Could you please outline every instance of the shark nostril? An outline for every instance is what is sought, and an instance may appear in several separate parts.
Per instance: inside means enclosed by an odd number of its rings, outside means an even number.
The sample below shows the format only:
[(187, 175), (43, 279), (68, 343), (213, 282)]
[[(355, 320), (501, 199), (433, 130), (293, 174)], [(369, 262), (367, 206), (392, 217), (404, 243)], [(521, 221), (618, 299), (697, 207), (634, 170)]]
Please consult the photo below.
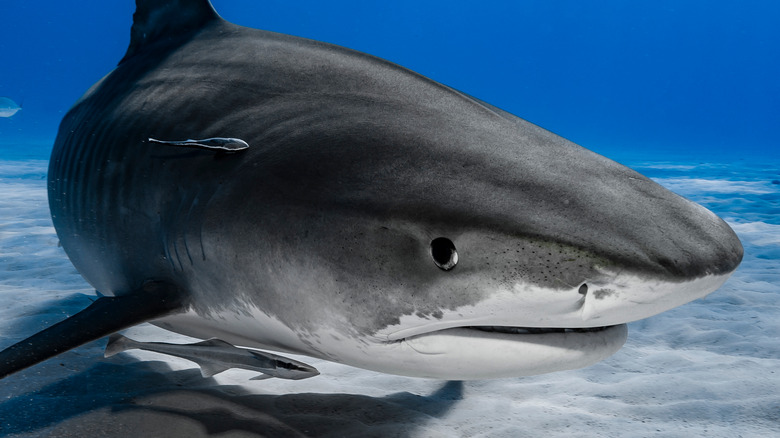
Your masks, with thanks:
[(439, 237), (431, 241), (430, 245), (431, 255), (437, 267), (443, 270), (448, 271), (454, 268), (458, 262), (458, 254), (452, 241), (444, 237)]
[(579, 294), (584, 295), (586, 295), (588, 291), (588, 287), (587, 284), (583, 283), (579, 288), (578, 290)]

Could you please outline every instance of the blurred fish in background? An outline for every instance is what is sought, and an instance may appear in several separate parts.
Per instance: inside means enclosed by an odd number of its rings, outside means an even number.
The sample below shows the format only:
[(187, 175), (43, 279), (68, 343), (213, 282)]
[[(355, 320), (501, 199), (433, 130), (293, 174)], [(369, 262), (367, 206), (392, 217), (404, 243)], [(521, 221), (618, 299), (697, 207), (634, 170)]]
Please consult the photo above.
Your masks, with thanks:
[(15, 114), (23, 108), (15, 102), (9, 98), (0, 96), (0, 117), (11, 117)]

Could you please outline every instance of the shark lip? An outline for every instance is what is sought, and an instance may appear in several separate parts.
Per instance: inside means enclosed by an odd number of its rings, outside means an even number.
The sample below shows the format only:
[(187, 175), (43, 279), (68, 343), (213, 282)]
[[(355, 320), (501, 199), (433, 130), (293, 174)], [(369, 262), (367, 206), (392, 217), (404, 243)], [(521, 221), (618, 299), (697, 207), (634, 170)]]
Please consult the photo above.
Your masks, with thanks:
[(419, 330), (421, 329), (417, 329), (412, 332), (398, 333), (391, 335), (391, 340), (397, 342), (426, 336), (430, 336), (457, 329), (484, 333), (486, 335), (492, 333), (503, 335), (532, 336), (536, 336), (550, 334), (582, 334), (599, 332), (607, 330), (616, 326), (616, 325), (593, 327), (531, 327), (511, 326), (489, 325), (461, 325), (459, 326), (449, 326)]
[(462, 328), (482, 331), (521, 335), (536, 335), (552, 333), (584, 333), (597, 332), (605, 330), (612, 326), (610, 326), (579, 328), (560, 328), (538, 327), (522, 327), (500, 326), (467, 326)]

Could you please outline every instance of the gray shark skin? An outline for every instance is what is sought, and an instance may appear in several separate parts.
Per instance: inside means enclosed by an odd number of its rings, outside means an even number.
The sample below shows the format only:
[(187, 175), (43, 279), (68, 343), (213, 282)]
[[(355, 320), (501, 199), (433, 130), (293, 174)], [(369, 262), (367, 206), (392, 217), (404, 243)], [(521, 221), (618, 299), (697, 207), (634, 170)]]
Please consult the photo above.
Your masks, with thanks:
[[(712, 213), (623, 166), (490, 105), (386, 61), (330, 44), (233, 25), (221, 19), (206, 0), (138, 1), (130, 47), (117, 68), (92, 87), (63, 118), (49, 167), (49, 201), (54, 224), (64, 249), (82, 276), (107, 297), (138, 296), (154, 308), (158, 297), (145, 289), (174, 292), (182, 304), (174, 312), (129, 318), (124, 325), (150, 320), (163, 328), (203, 339), (217, 337), (233, 344), (303, 354), (378, 371), (418, 377), (470, 379), (528, 375), (587, 366), (615, 353), (626, 339), (626, 322), (646, 318), (715, 291), (739, 265), (744, 250), (731, 228)], [(237, 153), (213, 150), (193, 139), (223, 139), (242, 148)], [(42, 336), (40, 349), (62, 351), (78, 344), (56, 345), (56, 333)], [(6, 375), (31, 364), (15, 362), (6, 365)], [(122, 314), (121, 304), (111, 305), (110, 313)], [(105, 335), (120, 329), (113, 325), (102, 330)]]

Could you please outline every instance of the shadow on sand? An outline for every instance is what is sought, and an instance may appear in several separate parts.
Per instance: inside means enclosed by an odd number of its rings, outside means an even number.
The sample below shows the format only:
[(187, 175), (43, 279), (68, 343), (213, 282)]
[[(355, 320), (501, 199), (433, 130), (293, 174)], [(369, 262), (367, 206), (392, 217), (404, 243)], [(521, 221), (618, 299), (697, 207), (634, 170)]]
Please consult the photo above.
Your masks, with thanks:
[(462, 398), (462, 382), (448, 382), (432, 394), (424, 396), (401, 392), (381, 397), (347, 394), (302, 393), (298, 394), (247, 394), (243, 388), (236, 386), (219, 386), (211, 379), (202, 379), (197, 368), (173, 372), (164, 362), (140, 362), (127, 365), (101, 363), (84, 372), (64, 378), (35, 391), (9, 396), (0, 405), (0, 437), (49, 436), (65, 437), (78, 436), (129, 437), (146, 436), (187, 437), (208, 436), (328, 437), (345, 436), (378, 437), (420, 435), (438, 435), (430, 429)]

